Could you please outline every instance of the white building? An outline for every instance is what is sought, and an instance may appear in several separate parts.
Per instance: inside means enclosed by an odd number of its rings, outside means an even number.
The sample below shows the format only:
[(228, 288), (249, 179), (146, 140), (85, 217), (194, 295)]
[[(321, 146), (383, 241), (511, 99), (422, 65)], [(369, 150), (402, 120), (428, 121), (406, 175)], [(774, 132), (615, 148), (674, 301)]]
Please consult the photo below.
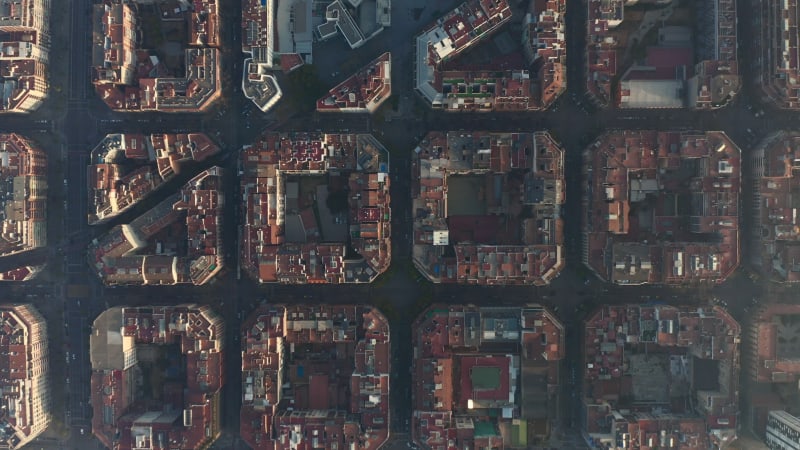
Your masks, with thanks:
[(767, 423), (766, 436), (765, 441), (769, 449), (774, 450), (800, 450), (800, 419), (784, 411), (770, 411)]

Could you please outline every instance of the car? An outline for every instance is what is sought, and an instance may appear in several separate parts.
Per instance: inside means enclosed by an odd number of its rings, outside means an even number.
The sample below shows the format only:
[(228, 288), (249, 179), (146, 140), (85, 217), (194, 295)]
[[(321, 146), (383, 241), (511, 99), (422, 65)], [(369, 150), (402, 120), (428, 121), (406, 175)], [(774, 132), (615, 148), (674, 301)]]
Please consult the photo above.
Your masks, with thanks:
[(331, 77), (334, 78), (340, 74), (339, 70), (331, 73)]

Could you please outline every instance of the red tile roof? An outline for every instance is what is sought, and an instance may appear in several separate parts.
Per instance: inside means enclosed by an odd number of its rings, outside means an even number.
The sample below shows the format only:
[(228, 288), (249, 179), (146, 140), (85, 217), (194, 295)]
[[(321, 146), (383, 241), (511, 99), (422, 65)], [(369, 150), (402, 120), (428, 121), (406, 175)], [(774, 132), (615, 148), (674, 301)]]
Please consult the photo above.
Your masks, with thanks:
[[(662, 437), (661, 430), (667, 430), (666, 440), (673, 438), (689, 448), (701, 450), (735, 435), (738, 406), (739, 339), (741, 330), (737, 322), (721, 307), (684, 307), (636, 305), (601, 306), (584, 322), (583, 363), (584, 403), (586, 407), (585, 430), (595, 443), (629, 441), (629, 448), (655, 448)], [(666, 383), (666, 402), (647, 397), (647, 383)], [(718, 371), (713, 381), (700, 367), (703, 360), (714, 360)], [(696, 397), (693, 402), (671, 401), (688, 387), (705, 386), (684, 394)], [(720, 418), (729, 418), (726, 425)], [(717, 384), (716, 390), (709, 383)]]
[(242, 388), (243, 400), (240, 415), (240, 432), (244, 440), (254, 449), (329, 448), (351, 445), (359, 449), (378, 449), (388, 437), (389, 409), (388, 405), (390, 364), (388, 320), (374, 308), (352, 305), (333, 306), (272, 305), (259, 308), (242, 325)]
[[(559, 362), (564, 356), (564, 329), (560, 322), (548, 311), (538, 305), (530, 305), (520, 308), (482, 308), (460, 305), (433, 305), (416, 318), (412, 326), (414, 355), (411, 372), (414, 378), (412, 396), (412, 437), (416, 443), (438, 449), (457, 449), (469, 445), (490, 445), (495, 448), (513, 447), (512, 442), (504, 440), (499, 433), (487, 436), (487, 429), (508, 429), (516, 419), (524, 420), (548, 417), (548, 408), (557, 398), (559, 378)], [(529, 435), (534, 436), (533, 427), (529, 426)]]
[[(584, 207), (588, 215), (583, 225), (587, 248), (583, 261), (602, 279), (621, 284), (708, 282), (722, 283), (739, 265), (738, 207), (740, 187), (740, 149), (722, 132), (691, 133), (687, 132), (619, 131), (604, 134), (584, 152), (587, 187), (584, 191)], [(652, 214), (639, 214), (642, 208), (651, 208)], [(681, 220), (682, 216), (690, 216), (689, 221)]]
[(391, 78), (391, 54), (386, 52), (366, 65), (350, 77), (334, 87), (324, 96), (316, 101), (317, 111), (326, 112), (367, 112), (372, 113), (376, 111), (378, 107), (392, 95)]
[[(91, 400), (95, 413), (92, 420), (92, 433), (107, 447), (122, 450), (144, 447), (143, 442), (148, 441), (154, 450), (173, 448), (196, 449), (207, 448), (220, 434), (220, 391), (224, 382), (222, 341), (224, 337), (224, 325), (221, 318), (207, 306), (185, 304), (171, 307), (158, 306), (113, 308), (103, 313), (95, 323), (96, 334), (111, 333), (115, 325), (122, 335), (133, 339), (133, 345), (163, 346), (177, 343), (184, 367), (174, 367), (175, 361), (167, 361), (166, 375), (173, 371), (178, 374), (185, 373), (185, 380), (163, 380), (161, 393), (138, 392), (133, 374), (137, 364), (142, 365), (143, 357), (125, 362), (125, 367), (93, 369), (91, 381)], [(119, 323), (114, 325), (112, 316), (120, 309)], [(103, 346), (104, 337), (92, 344)], [(113, 345), (114, 339), (109, 338), (108, 342)], [(94, 347), (91, 352), (102, 351)]]
[[(483, 284), (546, 284), (558, 275), (563, 267), (563, 228), (559, 207), (565, 200), (563, 162), (563, 149), (546, 133), (430, 132), (417, 147), (412, 162), (412, 193), (416, 215), (414, 223), (414, 264), (430, 279), (436, 282), (453, 282)], [(472, 194), (460, 192), (459, 185), (466, 178), (474, 181)], [(477, 207), (459, 207), (467, 201), (464, 196), (478, 196)], [(510, 198), (508, 205), (500, 202), (499, 198)], [(444, 250), (452, 246), (454, 258)]]
[[(219, 81), (219, 26), (218, 5), (216, 0), (194, 0), (189, 7), (175, 3), (151, 10), (141, 10), (119, 0), (105, 0), (102, 4), (95, 5), (93, 11), (93, 22), (92, 81), (99, 97), (112, 109), (134, 111), (195, 112), (205, 110), (221, 96)], [(140, 24), (149, 20), (185, 21), (187, 34), (184, 43), (185, 73), (173, 73), (173, 67), (149, 50), (137, 48), (137, 29), (141, 30)]]
[[(212, 167), (196, 176), (183, 186), (179, 192), (168, 197), (151, 209), (128, 224), (115, 226), (106, 234), (90, 245), (88, 256), (90, 265), (94, 267), (102, 281), (108, 285), (128, 285), (145, 284), (154, 285), (188, 283), (199, 285), (205, 284), (224, 268), (224, 257), (222, 249), (222, 215), (224, 199), (222, 192), (222, 168)], [(176, 238), (185, 239), (185, 243), (179, 242)]]
[[(252, 146), (243, 149), (243, 174), (241, 181), (244, 198), (244, 212), (242, 264), (245, 270), (261, 282), (302, 283), (339, 283), (370, 282), (389, 267), (391, 252), (391, 218), (387, 156), (386, 151), (372, 135), (341, 135), (306, 133), (266, 133)], [(331, 193), (346, 192), (347, 208), (336, 217), (326, 205), (317, 204), (317, 192)], [(363, 259), (345, 259), (344, 234), (350, 234), (350, 243)], [(315, 178), (307, 177), (303, 183), (297, 181), (300, 174), (316, 175), (320, 181), (310, 188), (300, 188), (314, 182)], [(285, 203), (279, 202), (278, 197), (288, 197)]]
[[(46, 154), (31, 141), (19, 135), (0, 133), (0, 185), (4, 187), (5, 195), (0, 200), (0, 211), (4, 211), (0, 218), (0, 258), (42, 247), (47, 245), (46, 220), (46, 212), (48, 186), (46, 181), (47, 161)], [(28, 277), (23, 266), (8, 273), (3, 279), (18, 279)]]
[(33, 306), (24, 304), (0, 304), (0, 400), (4, 406), (0, 419), (3, 430), (0, 440), (0, 447), (13, 449), (22, 448), (46, 429), (50, 421), (50, 401), (48, 372), (47, 332), (44, 319)]

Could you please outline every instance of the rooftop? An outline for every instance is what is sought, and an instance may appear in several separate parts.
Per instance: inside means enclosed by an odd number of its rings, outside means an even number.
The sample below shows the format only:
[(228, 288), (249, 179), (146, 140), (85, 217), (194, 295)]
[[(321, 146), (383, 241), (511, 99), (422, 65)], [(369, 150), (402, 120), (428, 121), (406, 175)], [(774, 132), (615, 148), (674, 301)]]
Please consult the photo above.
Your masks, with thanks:
[(558, 401), (559, 362), (564, 356), (564, 330), (562, 324), (546, 309), (538, 305), (527, 305), (523, 307), (490, 307), (480, 308), (470, 305), (433, 305), (418, 316), (412, 326), (414, 353), (412, 360), (413, 388), (412, 438), (417, 444), (434, 449), (459, 448), (473, 444), (476, 448), (488, 445), (498, 449), (523, 447), (539, 433), (535, 424), (555, 420), (553, 410)]
[(0, 0), (0, 66), (0, 112), (30, 112), (39, 108), (48, 94), (48, 73), (50, 2), (39, 0)]
[[(47, 246), (46, 220), (47, 186), (46, 174), (47, 170), (47, 161), (45, 153), (32, 142), (17, 134), (0, 134), (0, 258)], [(20, 273), (16, 275), (9, 274), (9, 279), (27, 278)]]
[(242, 326), (242, 404), (240, 416), (241, 436), (250, 447), (258, 449), (285, 450), (308, 447), (376, 450), (388, 439), (389, 412), (390, 336), (388, 321), (377, 309), (361, 305), (314, 306), (306, 305), (270, 305), (261, 307), (245, 320)]
[[(796, 86), (800, 80), (800, 52), (798, 48), (798, 38), (797, 34), (799, 6), (797, 0), (789, 0), (776, 3), (765, 1), (757, 2), (765, 21), (759, 28), (756, 37), (756, 48), (762, 49), (759, 57), (762, 62), (759, 67), (761, 74), (759, 80), (766, 97), (779, 107), (794, 109), (800, 108), (800, 92)], [(770, 47), (781, 51), (769, 51)]]
[(563, 149), (545, 132), (515, 133), (462, 132), (430, 132), (419, 144), (412, 157), (413, 239), (413, 260), (416, 267), (431, 281), (447, 283), (488, 284), (547, 284), (558, 275), (563, 267), (563, 225), (559, 207), (565, 202)]
[(757, 312), (752, 328), (753, 362), (750, 368), (750, 376), (754, 381), (762, 383), (796, 383), (800, 376), (800, 347), (798, 347), (798, 338), (800, 338), (800, 305), (784, 304), (769, 304)]
[(523, 21), (522, 43), (524, 52), (527, 62), (533, 65), (532, 71), (539, 86), (538, 98), (541, 108), (548, 108), (566, 89), (566, 43), (565, 22), (566, 0), (530, 0), (529, 9)]
[(322, 98), (317, 101), (317, 111), (324, 112), (363, 112), (374, 113), (380, 105), (392, 95), (391, 78), (391, 54), (386, 52), (368, 64), (346, 80), (334, 87)]
[(753, 261), (764, 273), (769, 274), (773, 280), (792, 283), (800, 282), (800, 223), (797, 214), (800, 203), (800, 133), (780, 131), (770, 136), (759, 144), (752, 156), (756, 179), (755, 183), (756, 205), (755, 215), (754, 242), (761, 252)]
[(500, 27), (511, 19), (511, 9), (506, 0), (468, 0), (438, 19), (416, 37), (415, 87), (431, 104), (442, 95), (434, 85), (434, 78), (444, 62), (455, 57), (497, 31)]
[(151, 209), (128, 224), (117, 225), (91, 244), (88, 253), (89, 264), (106, 285), (157, 285), (187, 283), (202, 285), (211, 279), (224, 268), (224, 255), (222, 249), (222, 215), (224, 200), (222, 189), (222, 168), (213, 167), (196, 176), (183, 186), (179, 192), (171, 195)]
[(605, 133), (584, 151), (584, 172), (588, 181), (584, 191), (584, 263), (602, 279), (619, 284), (643, 284), (648, 283), (679, 284), (706, 282), (721, 283), (733, 272), (739, 265), (739, 232), (738, 228), (741, 163), (739, 149), (723, 132), (669, 132), (624, 130)]
[(280, 133), (268, 132), (242, 151), (243, 173), (241, 180), (245, 215), (243, 229), (242, 266), (252, 277), (263, 283), (275, 282), (296, 284), (313, 283), (351, 283), (370, 282), (387, 269), (391, 255), (390, 233), (391, 219), (388, 167), (388, 152), (372, 135), (364, 134)]
[[(738, 72), (736, 24), (736, 8), (734, 0), (708, 0), (688, 6), (680, 5), (666, 9), (643, 12), (639, 10), (629, 13), (627, 20), (622, 0), (590, 0), (588, 4), (588, 37), (587, 54), (588, 66), (587, 89), (598, 104), (607, 105), (614, 103), (623, 108), (679, 108), (685, 106), (696, 109), (714, 109), (727, 105), (740, 89), (741, 81)], [(662, 30), (684, 28), (665, 24), (679, 9), (681, 14), (697, 15), (701, 21), (693, 27), (700, 32), (692, 41), (664, 42)], [(654, 51), (663, 53), (656, 57), (647, 56), (643, 64), (629, 52), (637, 43), (639, 30), (647, 31), (652, 26), (658, 27), (660, 45), (644, 49), (648, 54)], [(665, 57), (665, 53), (676, 50), (694, 52), (693, 57), (678, 59)], [(662, 24), (624, 27), (618, 27), (624, 20)], [(612, 80), (620, 76), (624, 79), (612, 93)], [(670, 1), (656, 1), (651, 3), (667, 5)]]
[[(105, 0), (93, 7), (92, 81), (98, 96), (113, 110), (179, 112), (197, 112), (205, 110), (221, 96), (219, 85), (219, 32), (217, 0), (174, 1), (157, 3), (147, 8), (120, 0)], [(182, 48), (170, 48), (157, 54), (148, 49), (161, 47), (165, 36), (183, 36), (180, 43)]]
[(87, 179), (90, 210), (88, 219), (90, 224), (100, 224), (120, 215), (147, 197), (180, 172), (189, 163), (201, 162), (220, 151), (219, 147), (203, 133), (179, 133), (177, 134), (109, 134), (92, 150)]
[(94, 413), (92, 420), (92, 432), (106, 447), (124, 450), (139, 448), (165, 448), (200, 449), (208, 447), (220, 435), (220, 390), (224, 383), (223, 358), (224, 322), (210, 307), (193, 304), (182, 304), (175, 306), (116, 307), (104, 311), (94, 322), (90, 338), (91, 378), (91, 402)]
[(45, 320), (33, 306), (20, 304), (2, 304), (0, 308), (0, 404), (2, 408), (0, 415), (0, 447), (11, 450), (24, 447), (45, 430), (50, 422), (50, 401), (48, 373), (48, 342)]
[(584, 433), (596, 445), (611, 444), (626, 448), (650, 448), (660, 441), (667, 447), (681, 441), (681, 448), (706, 449), (712, 444), (720, 446), (735, 439), (738, 415), (738, 387), (740, 326), (726, 311), (719, 307), (679, 307), (655, 305), (600, 306), (585, 322), (583, 353)]

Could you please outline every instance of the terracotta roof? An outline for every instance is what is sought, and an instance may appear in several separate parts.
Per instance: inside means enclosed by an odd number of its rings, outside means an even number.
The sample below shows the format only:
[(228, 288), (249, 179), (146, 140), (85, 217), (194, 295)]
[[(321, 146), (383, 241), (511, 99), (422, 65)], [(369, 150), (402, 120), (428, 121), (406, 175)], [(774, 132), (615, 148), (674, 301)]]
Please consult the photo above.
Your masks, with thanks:
[[(222, 214), (224, 199), (222, 192), (222, 168), (212, 167), (196, 176), (183, 186), (179, 192), (168, 197), (151, 209), (128, 224), (115, 226), (106, 234), (91, 244), (88, 252), (89, 264), (94, 267), (102, 281), (108, 285), (133, 285), (142, 284), (153, 285), (187, 283), (198, 285), (205, 284), (224, 268), (224, 257), (222, 249)], [(182, 238), (184, 242), (176, 241), (176, 237)]]
[(547, 133), (493, 133), (477, 132), (430, 132), (416, 148), (412, 164), (412, 195), (414, 199), (414, 263), (431, 281), (483, 284), (546, 284), (558, 275), (563, 267), (563, 227), (559, 206), (565, 202), (563, 151)]
[[(490, 445), (494, 448), (515, 447), (522, 445), (503, 430), (511, 430), (520, 421), (549, 419), (550, 408), (557, 398), (559, 378), (559, 362), (564, 356), (564, 328), (549, 311), (536, 304), (523, 307), (492, 307), (480, 308), (469, 305), (433, 305), (416, 318), (412, 326), (414, 354), (411, 372), (414, 378), (412, 394), (412, 438), (419, 444), (434, 448), (458, 449), (468, 445)], [(529, 423), (525, 439), (537, 436), (533, 426)]]
[[(688, 132), (620, 131), (604, 134), (584, 152), (586, 177), (589, 181), (584, 190), (584, 207), (587, 217), (583, 225), (587, 246), (583, 261), (602, 279), (621, 284), (723, 282), (739, 265), (738, 207), (740, 188), (740, 150), (723, 132), (692, 133)], [(641, 214), (641, 210), (651, 210), (649, 214)], [(680, 218), (689, 216), (688, 222)]]
[[(46, 181), (47, 159), (45, 153), (31, 141), (17, 134), (0, 134), (0, 183), (3, 193), (0, 197), (0, 258), (42, 247), (47, 246), (46, 219), (46, 210), (48, 186)], [(5, 279), (14, 279), (25, 278), (24, 268), (22, 272), (16, 273), (13, 269)]]
[[(583, 367), (585, 418), (585, 431), (596, 444), (628, 442), (627, 448), (655, 448), (667, 432), (666, 438), (698, 450), (736, 435), (736, 420), (738, 416), (739, 325), (724, 309), (717, 307), (676, 307), (661, 305), (622, 305), (600, 307), (584, 322)], [(676, 396), (696, 396), (693, 402), (675, 401)], [(661, 385), (656, 393), (654, 385)], [(696, 391), (688, 390), (690, 384)]]
[[(341, 135), (306, 133), (266, 133), (252, 146), (243, 149), (243, 174), (241, 180), (246, 218), (243, 228), (243, 251), (241, 256), (244, 269), (260, 282), (303, 283), (347, 283), (370, 282), (389, 267), (391, 252), (391, 218), (387, 153), (380, 143), (370, 135)], [(349, 233), (351, 243), (362, 259), (346, 259), (344, 243)], [(327, 196), (339, 196), (342, 203), (337, 211), (332, 211), (327, 203), (320, 203)]]
[[(93, 83), (99, 97), (111, 108), (116, 110), (181, 112), (206, 110), (221, 94), (219, 83), (219, 42), (218, 5), (216, 0), (193, 0), (190, 7), (174, 3), (155, 12), (140, 10), (121, 0), (105, 0), (93, 7), (93, 37), (92, 59)], [(185, 20), (187, 33), (184, 43), (185, 73), (172, 73), (169, 66), (148, 50), (137, 48), (136, 30), (141, 21), (146, 21), (149, 17), (165, 21)]]
[(388, 322), (382, 314), (373, 308), (355, 305), (327, 306), (296, 305), (292, 306), (272, 305), (259, 308), (242, 324), (242, 381), (241, 436), (254, 449), (317, 448), (350, 445), (360, 449), (378, 449), (388, 437), (390, 357), (388, 351), (390, 339)]

